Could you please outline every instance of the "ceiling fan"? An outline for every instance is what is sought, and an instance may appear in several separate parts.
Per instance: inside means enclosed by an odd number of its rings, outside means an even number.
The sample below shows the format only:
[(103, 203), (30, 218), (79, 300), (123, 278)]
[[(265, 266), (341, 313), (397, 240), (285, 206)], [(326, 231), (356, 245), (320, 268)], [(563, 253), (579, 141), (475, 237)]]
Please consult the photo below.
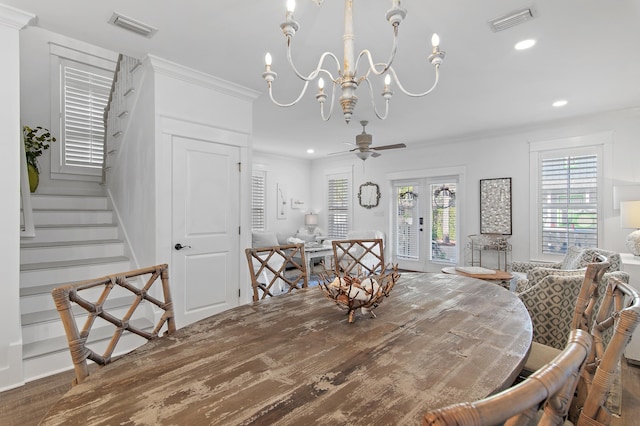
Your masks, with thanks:
[[(404, 148), (407, 146), (403, 143), (372, 147), (372, 135), (367, 133), (366, 132), (366, 126), (369, 122), (363, 119), (360, 123), (364, 129), (361, 134), (356, 135), (356, 147), (346, 152), (355, 152), (357, 157), (364, 161), (370, 156), (374, 158), (382, 155), (376, 151), (391, 149)], [(328, 155), (340, 154), (344, 152), (335, 152)]]

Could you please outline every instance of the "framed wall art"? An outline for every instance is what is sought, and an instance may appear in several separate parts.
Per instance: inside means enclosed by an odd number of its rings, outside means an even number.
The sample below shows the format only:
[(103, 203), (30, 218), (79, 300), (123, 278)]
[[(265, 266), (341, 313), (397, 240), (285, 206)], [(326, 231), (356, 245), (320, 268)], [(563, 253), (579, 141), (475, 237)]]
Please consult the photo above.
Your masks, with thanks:
[(372, 182), (367, 182), (360, 185), (358, 194), (359, 204), (363, 207), (369, 209), (373, 208), (378, 206), (381, 195), (380, 190), (378, 185)]
[(285, 184), (281, 183), (277, 183), (276, 186), (277, 193), (276, 196), (277, 219), (287, 219), (287, 189)]
[(494, 179), (480, 179), (480, 234), (491, 234), (512, 235), (512, 205), (511, 178), (498, 178)]

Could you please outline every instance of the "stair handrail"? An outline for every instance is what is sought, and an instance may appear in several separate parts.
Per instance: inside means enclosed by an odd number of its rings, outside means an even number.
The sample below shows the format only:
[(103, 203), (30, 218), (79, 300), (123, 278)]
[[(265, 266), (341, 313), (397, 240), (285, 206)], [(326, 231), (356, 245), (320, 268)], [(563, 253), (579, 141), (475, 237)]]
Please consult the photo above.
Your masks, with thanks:
[(115, 92), (116, 84), (117, 82), (121, 64), (123, 59), (123, 55), (119, 53), (116, 66), (114, 73), (114, 77), (112, 81), (109, 98), (104, 110), (103, 116), (104, 128), (103, 155), (102, 174), (102, 185), (106, 184), (106, 178), (107, 158), (109, 150), (108, 147), (108, 121), (109, 113)]
[(21, 138), (21, 148), (20, 177), (21, 206), (22, 218), (22, 224), (20, 230), (21, 238), (31, 238), (35, 237), (35, 227), (33, 217), (33, 212), (31, 200), (31, 196), (25, 147), (23, 138)]
[[(124, 127), (128, 119), (128, 107), (131, 107), (131, 102), (126, 99), (136, 91), (134, 86), (135, 84), (132, 74), (143, 64), (139, 59), (121, 54), (119, 54), (109, 97), (103, 114), (104, 128), (105, 129), (103, 146), (104, 150), (102, 170), (102, 185), (106, 184), (107, 178), (107, 171), (111, 168), (107, 163), (109, 157), (115, 153), (118, 148), (109, 148), (108, 143), (110, 138), (119, 138), (123, 136)], [(112, 132), (110, 124), (115, 126), (117, 130)]]

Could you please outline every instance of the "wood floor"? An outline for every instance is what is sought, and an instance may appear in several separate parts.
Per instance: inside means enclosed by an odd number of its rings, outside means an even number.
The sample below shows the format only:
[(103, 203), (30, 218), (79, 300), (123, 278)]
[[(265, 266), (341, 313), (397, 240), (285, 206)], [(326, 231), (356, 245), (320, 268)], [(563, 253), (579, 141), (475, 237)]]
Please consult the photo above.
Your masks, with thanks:
[[(71, 382), (74, 376), (74, 371), (69, 371), (28, 383), (22, 387), (0, 393), (0, 426), (28, 426), (37, 425), (48, 409), (53, 404), (71, 387)], [(640, 367), (623, 363), (622, 375), (623, 393), (623, 407), (621, 425), (626, 426), (636, 426), (640, 417)]]

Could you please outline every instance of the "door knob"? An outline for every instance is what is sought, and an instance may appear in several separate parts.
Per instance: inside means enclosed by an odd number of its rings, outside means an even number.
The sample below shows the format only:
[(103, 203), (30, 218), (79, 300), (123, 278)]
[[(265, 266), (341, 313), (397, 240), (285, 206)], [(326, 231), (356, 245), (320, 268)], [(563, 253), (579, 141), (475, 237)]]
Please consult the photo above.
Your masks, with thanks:
[(191, 246), (187, 245), (183, 245), (179, 243), (178, 243), (173, 247), (177, 250), (180, 250), (186, 248), (191, 248)]

